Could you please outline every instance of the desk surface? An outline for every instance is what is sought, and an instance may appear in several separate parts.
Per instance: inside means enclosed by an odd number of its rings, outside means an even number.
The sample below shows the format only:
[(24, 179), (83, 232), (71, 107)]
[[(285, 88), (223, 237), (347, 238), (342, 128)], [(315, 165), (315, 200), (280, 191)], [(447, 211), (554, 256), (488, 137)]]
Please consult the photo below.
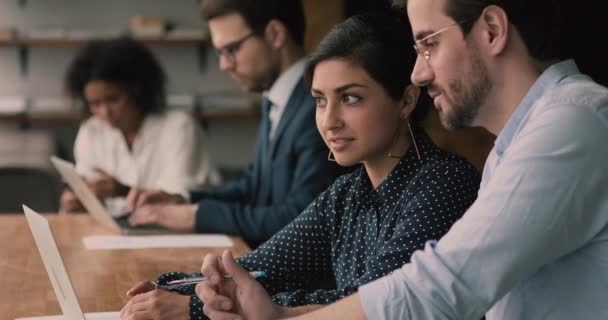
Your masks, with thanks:
[[(91, 251), (84, 248), (81, 240), (83, 236), (112, 233), (94, 223), (88, 215), (67, 215), (47, 215), (72, 283), (84, 312), (119, 311), (127, 300), (125, 293), (133, 285), (142, 280), (152, 280), (161, 273), (170, 271), (199, 272), (203, 256), (211, 252), (219, 254), (226, 248), (156, 249), (124, 250), (103, 250)], [(2, 214), (0, 218), (0, 319), (9, 319), (62, 314), (24, 215), (10, 215)], [(231, 251), (238, 256), (246, 253), (250, 250), (243, 241), (237, 238), (232, 238), (235, 244)]]

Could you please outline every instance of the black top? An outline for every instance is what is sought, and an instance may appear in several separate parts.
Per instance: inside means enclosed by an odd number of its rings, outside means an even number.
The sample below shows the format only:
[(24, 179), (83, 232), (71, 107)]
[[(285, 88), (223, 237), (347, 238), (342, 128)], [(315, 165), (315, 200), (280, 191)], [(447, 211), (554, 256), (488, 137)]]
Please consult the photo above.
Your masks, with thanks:
[[(437, 148), (423, 132), (419, 131), (415, 136), (422, 159), (418, 160), (413, 146), (375, 191), (363, 166), (354, 172), (339, 178), (325, 191), (297, 218), (269, 240), (251, 253), (237, 260), (247, 271), (260, 270), (267, 272), (267, 277), (259, 280), (279, 305), (290, 306), (330, 303), (356, 292), (358, 287), (385, 275), (407, 263), (415, 250), (422, 249), (427, 241), (440, 239), (475, 200), (480, 180), (479, 173), (465, 160)], [(191, 319), (204, 319), (200, 302), (194, 295), (191, 301)], [(172, 273), (162, 276), (161, 282), (183, 277), (183, 274)]]

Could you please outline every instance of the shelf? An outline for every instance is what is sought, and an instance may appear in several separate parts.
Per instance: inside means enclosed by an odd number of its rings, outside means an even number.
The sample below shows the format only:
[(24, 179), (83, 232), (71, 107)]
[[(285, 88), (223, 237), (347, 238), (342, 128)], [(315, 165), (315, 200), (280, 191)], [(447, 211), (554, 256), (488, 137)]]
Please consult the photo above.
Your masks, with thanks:
[[(83, 45), (88, 41), (95, 39), (104, 39), (108, 37), (101, 37), (97, 38), (93, 37), (80, 39), (74, 38), (50, 37), (46, 38), (42, 37), (38, 38), (19, 37), (12, 39), (4, 39), (0, 40), (0, 47), (12, 47), (18, 49), (21, 74), (25, 77), (28, 73), (29, 61), (29, 48), (64, 48), (79, 47)], [(199, 67), (203, 72), (204, 68), (204, 60), (203, 58), (205, 49), (209, 42), (209, 36), (164, 36), (162, 37), (135, 37), (133, 38), (149, 46), (166, 46), (173, 47), (188, 46), (197, 47), (199, 54)]]
[[(82, 45), (88, 41), (97, 38), (83, 39), (57, 38), (29, 38), (23, 37), (18, 39), (4, 40), (0, 40), (0, 47), (74, 47)], [(149, 45), (176, 46), (187, 46), (206, 45), (209, 41), (208, 37), (181, 37), (177, 38), (165, 37), (158, 38), (140, 37), (135, 39)]]
[(257, 120), (260, 116), (260, 112), (259, 108), (253, 108), (229, 110), (209, 109), (201, 109), (196, 112), (198, 118), (203, 121), (206, 120)]
[(64, 125), (77, 123), (84, 119), (84, 115), (77, 112), (70, 113), (66, 112), (59, 112), (55, 113), (42, 113), (28, 114), (26, 113), (10, 115), (0, 115), (0, 123), (19, 125), (23, 127), (28, 127), (31, 125)]
[[(39, 113), (26, 113), (11, 115), (0, 115), (0, 123), (20, 125), (26, 127), (33, 125), (65, 125), (76, 124), (86, 118), (84, 114), (75, 111), (73, 112)], [(194, 111), (195, 116), (201, 121), (230, 120), (258, 120), (260, 116), (259, 108), (251, 107), (253, 108), (228, 110), (200, 110)]]
[(18, 45), (16, 41), (15, 40), (11, 40), (1, 39), (0, 42), (0, 47), (17, 47)]

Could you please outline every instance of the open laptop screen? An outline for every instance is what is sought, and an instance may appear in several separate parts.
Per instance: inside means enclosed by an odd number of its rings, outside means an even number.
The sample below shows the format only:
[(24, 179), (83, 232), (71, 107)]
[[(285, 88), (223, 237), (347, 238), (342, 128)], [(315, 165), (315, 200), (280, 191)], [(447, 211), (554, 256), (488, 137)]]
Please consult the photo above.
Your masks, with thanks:
[(48, 222), (49, 221), (23, 204), (23, 209), (29, 226), (49, 277), (57, 299), (66, 320), (86, 320), (83, 314), (68, 274)]

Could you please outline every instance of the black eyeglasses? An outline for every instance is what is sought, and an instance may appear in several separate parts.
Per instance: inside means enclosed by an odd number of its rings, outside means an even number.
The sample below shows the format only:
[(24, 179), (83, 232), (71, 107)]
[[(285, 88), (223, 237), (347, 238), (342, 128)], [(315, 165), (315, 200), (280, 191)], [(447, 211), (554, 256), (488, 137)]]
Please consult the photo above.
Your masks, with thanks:
[(225, 56), (230, 62), (234, 62), (235, 60), (235, 55), (239, 50), (244, 42), (255, 35), (255, 32), (252, 32), (239, 39), (225, 45), (223, 47), (217, 48), (215, 50), (218, 56)]

